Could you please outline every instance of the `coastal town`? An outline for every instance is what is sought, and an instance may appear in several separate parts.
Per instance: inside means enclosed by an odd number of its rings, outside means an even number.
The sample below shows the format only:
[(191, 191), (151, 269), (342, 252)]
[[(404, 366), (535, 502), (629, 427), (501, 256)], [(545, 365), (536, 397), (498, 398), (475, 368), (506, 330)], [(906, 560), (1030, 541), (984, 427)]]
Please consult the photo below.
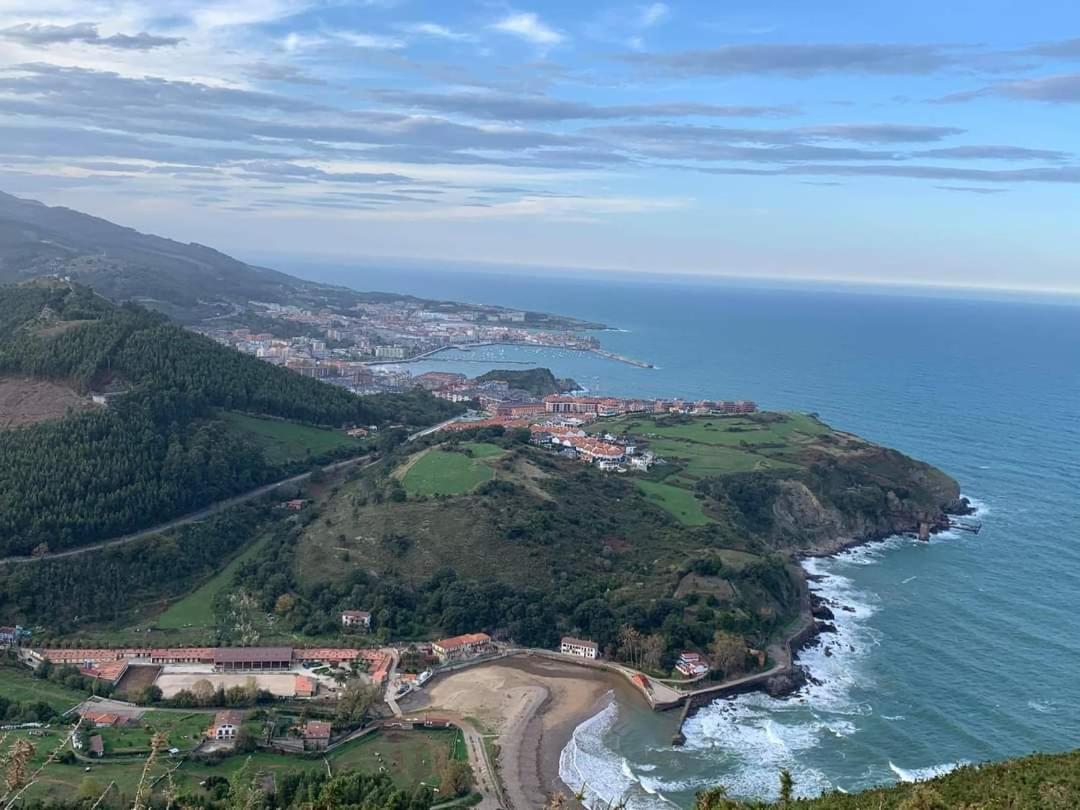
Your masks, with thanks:
[(249, 302), (252, 316), (262, 328), (209, 324), (194, 329), (224, 345), (269, 363), (363, 394), (405, 390), (412, 379), (401, 365), (424, 359), (450, 348), (469, 350), (492, 345), (511, 345), (590, 352), (611, 359), (647, 368), (650, 364), (604, 351), (597, 337), (584, 333), (585, 325), (566, 319), (553, 321), (564, 329), (539, 328), (534, 314), (519, 310), (458, 305), (451, 308), (405, 299), (382, 303), (360, 303), (348, 312), (333, 309), (311, 310), (295, 306), (255, 301)]

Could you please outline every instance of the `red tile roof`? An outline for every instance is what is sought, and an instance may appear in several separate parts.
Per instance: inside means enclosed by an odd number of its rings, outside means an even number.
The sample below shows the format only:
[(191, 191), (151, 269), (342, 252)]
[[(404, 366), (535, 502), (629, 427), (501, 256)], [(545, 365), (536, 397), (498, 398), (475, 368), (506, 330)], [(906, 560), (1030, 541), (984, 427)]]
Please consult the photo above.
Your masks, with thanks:
[(434, 643), (439, 647), (445, 650), (452, 650), (466, 646), (490, 643), (491, 639), (487, 634), (481, 633), (474, 633), (472, 634), (466, 634), (442, 640)]

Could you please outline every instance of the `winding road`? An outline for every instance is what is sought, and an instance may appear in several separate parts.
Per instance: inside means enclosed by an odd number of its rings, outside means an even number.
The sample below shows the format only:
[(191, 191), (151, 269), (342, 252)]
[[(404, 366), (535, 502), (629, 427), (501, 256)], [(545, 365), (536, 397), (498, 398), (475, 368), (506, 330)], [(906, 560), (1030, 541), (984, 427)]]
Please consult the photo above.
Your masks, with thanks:
[[(205, 508), (137, 532), (108, 540), (71, 549), (35, 556), (16, 556), (0, 558), (0, 565), (19, 565), (76, 556), (134, 542), (193, 523), (198, 522), (240, 504), (256, 499), (281, 487), (300, 483), (310, 478), (314, 471), (310, 471), (258, 487), (247, 492), (215, 503)], [(321, 468), (323, 472), (332, 472), (364, 462), (368, 462), (365, 467), (375, 463), (369, 454), (331, 464)]]

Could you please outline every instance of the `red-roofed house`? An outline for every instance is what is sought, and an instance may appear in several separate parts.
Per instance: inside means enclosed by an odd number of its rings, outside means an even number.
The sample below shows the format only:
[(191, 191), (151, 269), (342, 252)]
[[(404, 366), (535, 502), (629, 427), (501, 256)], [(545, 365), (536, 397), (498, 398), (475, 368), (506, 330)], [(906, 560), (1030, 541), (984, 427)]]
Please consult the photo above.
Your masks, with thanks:
[(442, 663), (471, 657), (479, 654), (486, 650), (491, 644), (491, 637), (481, 632), (453, 637), (435, 642), (432, 647), (434, 653)]
[(295, 679), (294, 693), (296, 697), (313, 697), (317, 694), (318, 684), (315, 679), (307, 676), (297, 675)]
[(208, 736), (214, 740), (234, 740), (239, 733), (243, 718), (243, 712), (235, 710), (224, 710), (216, 712), (212, 726), (208, 731)]
[(331, 724), (323, 721), (308, 720), (303, 727), (303, 732), (304, 746), (305, 750), (325, 750), (329, 744), (331, 733)]

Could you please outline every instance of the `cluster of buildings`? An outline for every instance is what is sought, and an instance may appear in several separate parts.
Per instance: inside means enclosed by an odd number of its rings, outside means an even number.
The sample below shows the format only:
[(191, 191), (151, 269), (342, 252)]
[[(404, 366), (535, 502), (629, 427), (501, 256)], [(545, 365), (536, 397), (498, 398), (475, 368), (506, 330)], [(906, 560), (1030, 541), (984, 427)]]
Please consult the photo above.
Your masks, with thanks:
[(653, 400), (565, 395), (551, 395), (543, 399), (546, 413), (592, 417), (611, 417), (637, 413), (663, 414), (724, 415), (749, 414), (757, 411), (756, 403), (745, 400), (712, 401), (708, 400), (690, 401), (679, 399), (657, 399)]
[(270, 331), (258, 331), (247, 328), (205, 327), (198, 331), (227, 346), (304, 375), (347, 387), (360, 393), (399, 390), (409, 386), (410, 374), (399, 369), (381, 369), (378, 364), (399, 362), (450, 347), (498, 344), (514, 344), (585, 350), (599, 349), (596, 338), (567, 333), (528, 329), (528, 312), (491, 307), (463, 305), (437, 305), (403, 299), (389, 302), (357, 304), (349, 313), (327, 309), (315, 311), (295, 306), (251, 301), (252, 310), (263, 318), (282, 322), (281, 337)]
[[(78, 667), (82, 673), (112, 683), (118, 682), (130, 665), (203, 665), (218, 673), (288, 672), (300, 667), (347, 665), (354, 662), (365, 662), (373, 683), (384, 683), (391, 665), (390, 653), (375, 649), (335, 648), (299, 648), (276, 646), (272, 647), (210, 647), (93, 649), (87, 648), (32, 648), (25, 652), (32, 665), (45, 660), (56, 665), (70, 665)], [(297, 694), (303, 694), (303, 684), (298, 684)]]

